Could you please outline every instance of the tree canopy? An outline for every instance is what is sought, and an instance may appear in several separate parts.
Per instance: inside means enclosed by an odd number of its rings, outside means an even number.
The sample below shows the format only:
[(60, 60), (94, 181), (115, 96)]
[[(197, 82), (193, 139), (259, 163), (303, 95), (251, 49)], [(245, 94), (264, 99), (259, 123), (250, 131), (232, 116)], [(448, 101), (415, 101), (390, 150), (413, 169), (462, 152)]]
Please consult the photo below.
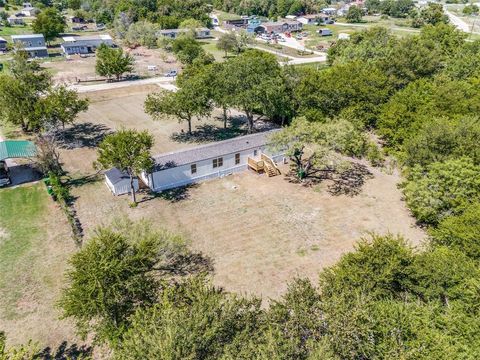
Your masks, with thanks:
[(101, 76), (105, 76), (109, 78), (114, 76), (118, 82), (124, 73), (128, 73), (133, 71), (134, 67), (134, 58), (129, 54), (125, 54), (121, 48), (112, 48), (104, 44), (103, 44), (96, 50), (96, 59), (97, 57), (95, 68), (97, 74)]

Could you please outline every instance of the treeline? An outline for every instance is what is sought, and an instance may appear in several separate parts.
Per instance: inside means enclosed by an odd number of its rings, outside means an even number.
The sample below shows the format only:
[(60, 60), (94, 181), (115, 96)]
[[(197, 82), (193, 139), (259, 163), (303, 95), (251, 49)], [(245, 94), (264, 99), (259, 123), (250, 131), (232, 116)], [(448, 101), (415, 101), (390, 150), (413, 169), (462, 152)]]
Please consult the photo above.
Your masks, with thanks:
[(162, 28), (166, 29), (171, 28), (177, 28), (184, 20), (191, 19), (198, 20), (204, 26), (211, 26), (209, 15), (210, 8), (208, 0), (159, 0), (157, 1), (145, 0), (134, 1), (130, 0), (122, 0), (113, 2), (104, 0), (68, 0), (66, 6), (71, 9), (76, 10), (77, 15), (87, 18), (93, 19), (98, 23), (112, 24), (114, 20), (128, 21), (129, 25), (142, 20), (157, 24)]
[(234, 0), (213, 0), (213, 8), (241, 15), (250, 15), (267, 16), (272, 18), (278, 16), (283, 17), (287, 15), (294, 15), (318, 13), (321, 9), (328, 6), (331, 2), (330, 0), (254, 0), (250, 1)]

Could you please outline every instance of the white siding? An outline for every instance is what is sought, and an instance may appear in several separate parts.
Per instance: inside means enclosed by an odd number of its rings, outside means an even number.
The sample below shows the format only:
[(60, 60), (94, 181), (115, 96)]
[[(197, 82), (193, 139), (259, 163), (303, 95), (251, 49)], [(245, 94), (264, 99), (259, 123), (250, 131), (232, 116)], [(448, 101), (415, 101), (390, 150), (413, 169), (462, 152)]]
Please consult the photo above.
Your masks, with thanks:
[[(235, 153), (228, 154), (223, 156), (223, 166), (219, 167), (213, 168), (213, 159), (202, 160), (196, 163), (197, 171), (194, 175), (191, 172), (191, 164), (188, 164), (176, 167), (155, 172), (149, 175), (143, 174), (142, 177), (143, 181), (154, 191), (161, 191), (205, 180), (224, 176), (247, 169), (248, 157), (259, 158), (263, 151), (264, 147), (258, 148), (240, 152), (240, 163), (235, 165)], [(277, 161), (283, 157), (281, 155), (277, 155), (272, 158)], [(258, 150), (255, 157), (254, 150)]]
[[(114, 195), (119, 195), (126, 194), (130, 193), (131, 190), (130, 181), (129, 179), (122, 180), (114, 184), (111, 183), (109, 179), (105, 176), (105, 182), (108, 187)], [(135, 191), (138, 191), (139, 187), (139, 183), (138, 179), (134, 179), (134, 187)]]

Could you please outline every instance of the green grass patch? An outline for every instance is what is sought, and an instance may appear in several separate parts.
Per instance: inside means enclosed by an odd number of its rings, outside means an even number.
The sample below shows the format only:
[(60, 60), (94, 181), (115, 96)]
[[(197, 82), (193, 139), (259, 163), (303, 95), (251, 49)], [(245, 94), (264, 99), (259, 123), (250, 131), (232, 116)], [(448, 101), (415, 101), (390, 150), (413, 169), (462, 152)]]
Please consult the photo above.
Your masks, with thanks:
[(2, 27), (0, 30), (0, 36), (2, 37), (6, 37), (6, 40), (12, 40), (9, 38), (13, 35), (16, 35), (29, 34), (33, 32), (31, 26), (27, 25), (23, 26)]
[(17, 301), (21, 298), (25, 283), (32, 275), (32, 264), (36, 261), (34, 247), (36, 243), (45, 240), (45, 226), (46, 216), (45, 212), (48, 196), (42, 183), (36, 185), (0, 190), (0, 298), (2, 298), (2, 310), (6, 318), (15, 318)]

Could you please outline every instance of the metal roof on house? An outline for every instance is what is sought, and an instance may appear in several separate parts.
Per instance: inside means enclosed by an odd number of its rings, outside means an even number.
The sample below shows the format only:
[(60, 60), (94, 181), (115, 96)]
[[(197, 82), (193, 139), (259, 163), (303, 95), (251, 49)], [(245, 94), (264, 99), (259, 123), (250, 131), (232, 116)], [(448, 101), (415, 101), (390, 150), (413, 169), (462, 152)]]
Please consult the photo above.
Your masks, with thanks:
[(157, 171), (165, 169), (184, 165), (227, 155), (267, 145), (269, 136), (280, 129), (276, 129), (268, 131), (237, 137), (230, 139), (186, 149), (168, 153), (160, 154), (154, 157), (157, 169)]
[(22, 49), (20, 50), (28, 51), (32, 51), (47, 50), (47, 47), (45, 46), (40, 46), (38, 47), (25, 47)]
[(128, 174), (119, 170), (119, 169), (115, 167), (105, 172), (105, 175), (111, 183), (113, 185), (123, 180), (129, 180), (130, 178)]
[(100, 34), (102, 35), (88, 36), (71, 36), (63, 37), (64, 42), (73, 42), (78, 43), (76, 42), (91, 41), (101, 41), (101, 40), (105, 41), (112, 40), (111, 36), (107, 34)]
[(39, 38), (44, 38), (43, 34), (28, 34), (24, 35), (11, 35), (12, 41), (17, 39), (18, 40), (26, 39)]
[(32, 157), (36, 155), (36, 148), (33, 142), (20, 140), (9, 140), (5, 141), (0, 141), (0, 160), (4, 160), (8, 158), (25, 158)]
[(5, 39), (2, 37), (0, 37), (0, 42), (7, 42), (6, 39)]

